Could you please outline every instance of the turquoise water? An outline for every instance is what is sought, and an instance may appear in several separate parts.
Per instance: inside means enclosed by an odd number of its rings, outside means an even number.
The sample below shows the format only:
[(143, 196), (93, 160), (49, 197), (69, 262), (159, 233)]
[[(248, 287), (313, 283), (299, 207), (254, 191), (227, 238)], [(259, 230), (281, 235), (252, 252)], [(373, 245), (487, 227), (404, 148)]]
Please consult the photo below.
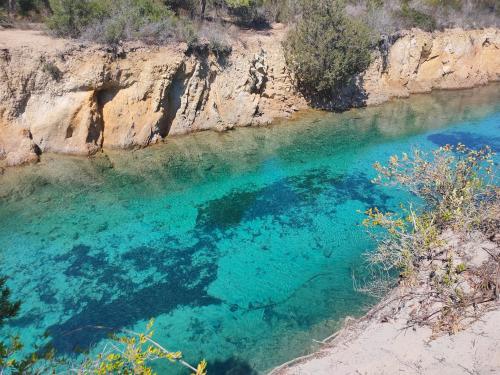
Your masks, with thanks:
[[(486, 143), (500, 152), (500, 85), (458, 92), (441, 92), (341, 114), (306, 112), (294, 121), (283, 122), (267, 128), (246, 128), (220, 134), (208, 132), (170, 140), (168, 144), (132, 152), (109, 152), (90, 159), (46, 155), (38, 166), (6, 170), (0, 177), (0, 273), (10, 275), (9, 286), (23, 303), (20, 315), (3, 332), (18, 332), (28, 346), (50, 342), (62, 355), (103, 342), (108, 332), (91, 328), (96, 325), (119, 329), (125, 327), (140, 330), (151, 317), (156, 319), (155, 339), (170, 349), (183, 351), (188, 361), (208, 359), (210, 374), (249, 374), (264, 371), (315, 348), (314, 340), (330, 335), (347, 315), (361, 315), (374, 301), (354, 290), (352, 276), (366, 277), (362, 253), (374, 248), (360, 223), (363, 211), (372, 206), (391, 210), (409, 196), (370, 184), (373, 162), (386, 160), (389, 155), (419, 146), (430, 150), (440, 144), (461, 142), (476, 147)], [(182, 367), (169, 365), (161, 373), (184, 374)]]

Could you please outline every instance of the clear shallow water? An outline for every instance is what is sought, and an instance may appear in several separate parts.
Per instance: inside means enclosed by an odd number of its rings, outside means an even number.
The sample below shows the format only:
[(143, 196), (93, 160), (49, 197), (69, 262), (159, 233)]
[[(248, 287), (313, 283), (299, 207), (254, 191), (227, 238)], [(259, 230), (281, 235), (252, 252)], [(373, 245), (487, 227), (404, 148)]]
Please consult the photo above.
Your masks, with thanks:
[[(362, 253), (374, 247), (359, 224), (363, 217), (359, 212), (373, 206), (392, 210), (408, 196), (371, 185), (372, 163), (417, 145), (426, 149), (459, 141), (474, 147), (487, 143), (500, 152), (500, 85), (458, 92), (442, 92), (341, 114), (305, 113), (298, 120), (266, 128), (248, 128), (222, 134), (208, 132), (170, 140), (168, 144), (134, 152), (112, 152), (94, 159), (48, 156), (37, 166), (6, 171), (0, 178), (0, 273), (11, 276), (9, 283), (16, 297), (23, 299), (21, 314), (4, 332), (19, 332), (27, 344), (51, 342), (62, 354), (100, 342), (107, 334), (90, 326), (101, 325), (117, 329), (125, 327), (140, 330), (149, 318), (156, 318), (156, 339), (169, 348), (182, 351), (190, 362), (207, 357), (212, 374), (246, 374), (263, 371), (315, 348), (312, 339), (321, 339), (332, 333), (347, 315), (359, 315), (374, 302), (353, 290), (352, 273), (363, 278)], [(181, 367), (169, 366), (164, 373), (184, 373)]]

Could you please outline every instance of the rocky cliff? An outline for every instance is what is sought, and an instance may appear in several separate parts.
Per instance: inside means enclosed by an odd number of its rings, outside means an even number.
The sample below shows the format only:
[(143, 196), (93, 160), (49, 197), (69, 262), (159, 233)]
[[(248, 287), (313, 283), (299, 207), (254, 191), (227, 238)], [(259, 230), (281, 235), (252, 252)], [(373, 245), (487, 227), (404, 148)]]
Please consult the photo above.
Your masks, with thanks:
[(366, 104), (378, 104), (395, 97), (407, 97), (411, 94), (429, 92), (433, 89), (458, 89), (469, 88), (500, 80), (500, 29), (491, 29), (465, 31), (461, 29), (455, 29), (434, 33), (429, 33), (416, 29), (404, 32), (396, 36), (389, 42), (387, 47), (383, 46), (371, 66), (363, 76), (363, 86), (367, 96)]
[[(10, 30), (0, 31), (0, 158), (3, 164), (14, 165), (36, 161), (43, 152), (90, 155), (102, 149), (142, 147), (162, 141), (167, 137), (207, 129), (223, 130), (238, 126), (266, 124), (277, 118), (282, 118), (308, 106), (307, 101), (295, 89), (285, 63), (280, 43), (285, 34), (284, 28), (277, 27), (265, 32), (240, 31), (234, 41), (233, 52), (225, 59), (186, 53), (187, 46), (157, 47), (130, 44), (116, 49), (52, 39), (37, 32)], [(472, 87), (500, 79), (500, 29), (466, 31), (455, 29), (432, 34), (416, 30), (403, 32), (380, 46), (369, 69), (359, 77), (356, 95), (346, 94), (341, 100), (344, 106), (377, 104), (393, 98), (436, 89), (450, 89)]]

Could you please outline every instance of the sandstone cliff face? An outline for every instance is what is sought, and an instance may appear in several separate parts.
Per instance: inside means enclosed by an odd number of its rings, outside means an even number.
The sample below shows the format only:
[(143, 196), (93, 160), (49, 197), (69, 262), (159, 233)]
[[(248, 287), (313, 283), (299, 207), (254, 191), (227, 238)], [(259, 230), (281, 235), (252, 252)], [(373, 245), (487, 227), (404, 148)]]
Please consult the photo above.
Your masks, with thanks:
[[(274, 119), (290, 116), (293, 112), (307, 107), (307, 101), (295, 90), (285, 63), (280, 43), (285, 33), (283, 29), (276, 28), (268, 32), (241, 32), (227, 61), (222, 61), (212, 56), (187, 56), (185, 45), (174, 48), (128, 45), (119, 50), (109, 50), (103, 47), (79, 45), (69, 41), (53, 40), (40, 34), (24, 32), (25, 39), (15, 40), (12, 33), (24, 33), (20, 31), (0, 31), (0, 157), (6, 165), (15, 165), (36, 161), (40, 153), (49, 152), (90, 155), (101, 149), (143, 147), (163, 140), (167, 137), (206, 129), (223, 130), (238, 126), (267, 124)], [(402, 33), (392, 44), (376, 53), (372, 66), (359, 78), (362, 100), (346, 97), (348, 105), (378, 104), (393, 97), (404, 97), (413, 93), (430, 91), (435, 88), (446, 89), (472, 87), (500, 79), (500, 29), (465, 31), (458, 29), (432, 34), (414, 30)]]
[(429, 92), (433, 89), (455, 89), (468, 88), (486, 84), (490, 82), (500, 80), (500, 30), (496, 29), (475, 30), (465, 31), (461, 29), (454, 29), (436, 33), (429, 33), (416, 29), (402, 33), (386, 52), (381, 51), (363, 77), (364, 89), (367, 94), (366, 104), (378, 104), (395, 97), (407, 97), (411, 94)]

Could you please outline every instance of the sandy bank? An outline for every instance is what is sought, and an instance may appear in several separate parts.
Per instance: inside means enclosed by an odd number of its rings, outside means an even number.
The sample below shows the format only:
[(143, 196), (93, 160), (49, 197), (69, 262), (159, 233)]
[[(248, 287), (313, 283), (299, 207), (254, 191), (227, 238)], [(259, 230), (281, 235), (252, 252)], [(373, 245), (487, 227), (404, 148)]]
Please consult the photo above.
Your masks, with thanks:
[[(348, 322), (344, 328), (318, 351), (308, 356), (297, 359), (275, 369), (271, 375), (282, 375), (364, 374), (368, 375), (383, 374), (437, 374), (441, 375), (474, 374), (500, 374), (500, 305), (497, 301), (477, 307), (469, 319), (464, 321), (458, 332), (454, 334), (437, 334), (428, 326), (408, 325), (409, 318), (425, 304), (427, 286), (424, 278), (420, 285), (412, 288), (398, 287), (385, 298), (362, 319)], [(500, 255), (497, 233), (495, 243), (483, 238), (469, 241), (464, 243), (456, 242), (451, 245), (472, 263), (478, 266), (489, 259), (490, 254)]]

